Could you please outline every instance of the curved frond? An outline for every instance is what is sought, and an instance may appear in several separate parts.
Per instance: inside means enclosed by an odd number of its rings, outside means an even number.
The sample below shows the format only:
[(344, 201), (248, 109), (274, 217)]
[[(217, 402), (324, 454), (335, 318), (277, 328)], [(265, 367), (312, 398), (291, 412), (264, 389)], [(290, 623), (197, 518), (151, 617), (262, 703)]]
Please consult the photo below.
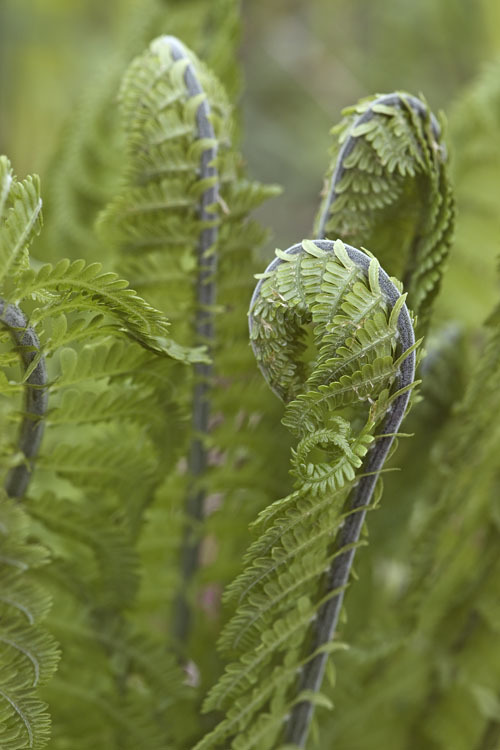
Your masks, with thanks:
[(420, 328), (428, 323), (432, 303), (438, 292), (453, 230), (454, 204), (446, 167), (447, 153), (442, 138), (444, 123), (437, 120), (423, 100), (401, 91), (365, 99), (344, 111), (344, 120), (332, 130), (335, 140), (332, 163), (327, 176), (328, 185), (315, 225), (315, 234), (320, 237), (337, 237), (358, 247), (369, 247), (389, 273), (401, 278), (408, 293), (409, 304), (417, 316)]
[[(407, 406), (415, 368), (414, 340), (411, 320), (400, 292), (374, 259), (340, 242), (306, 241), (282, 253), (270, 264), (256, 288), (250, 308), (250, 334), (256, 358), (269, 385), (289, 403), (283, 422), (300, 440), (292, 455), (292, 472), (295, 478), (295, 491), (262, 513), (259, 525), (266, 527), (247, 553), (244, 570), (227, 591), (227, 598), (238, 597), (238, 610), (221, 635), (220, 647), (235, 658), (205, 701), (205, 710), (226, 709), (227, 717), (197, 745), (197, 750), (219, 747), (274, 747), (281, 736), (297, 746), (304, 746), (314, 706), (326, 701), (319, 691), (337, 623), (366, 512), (372, 507), (376, 482)], [(309, 368), (300, 358), (304, 349), (296, 344), (305, 338), (307, 326), (311, 328), (316, 350)], [(331, 359), (342, 373), (343, 358), (352, 374), (334, 379), (323, 364)], [(364, 331), (361, 348), (355, 337), (359, 327)], [(373, 354), (372, 362), (364, 360), (367, 346)]]

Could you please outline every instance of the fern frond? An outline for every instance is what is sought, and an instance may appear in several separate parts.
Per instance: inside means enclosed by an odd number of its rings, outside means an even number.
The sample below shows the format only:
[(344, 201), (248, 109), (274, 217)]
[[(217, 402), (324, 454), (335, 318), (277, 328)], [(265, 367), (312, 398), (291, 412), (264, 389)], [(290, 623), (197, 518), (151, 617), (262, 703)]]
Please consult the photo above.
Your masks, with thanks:
[[(174, 323), (177, 336), (188, 342), (207, 343), (215, 362), (215, 369), (204, 365), (196, 366), (190, 406), (194, 436), (190, 445), (184, 447), (188, 468), (187, 475), (174, 484), (178, 493), (183, 485), (187, 511), (181, 514), (186, 523), (184, 541), (179, 550), (182, 570), (173, 629), (178, 639), (186, 640), (190, 630), (187, 604), (188, 588), (196, 570), (201, 537), (199, 529), (204, 503), (212, 485), (208, 462), (211, 414), (223, 411), (230, 414), (233, 407), (221, 407), (216, 378), (243, 366), (247, 373), (252, 364), (241, 343), (234, 364), (224, 361), (227, 355), (216, 342), (235, 340), (234, 326), (239, 325), (242, 343), (245, 329), (236, 322), (236, 309), (232, 316), (216, 315), (222, 310), (232, 310), (240, 294), (235, 285), (240, 284), (245, 294), (250, 294), (251, 272), (248, 255), (263, 238), (262, 230), (246, 220), (247, 212), (277, 191), (237, 177), (240, 159), (231, 149), (232, 126), (230, 109), (225, 92), (216, 78), (181, 42), (171, 37), (161, 37), (152, 43), (147, 51), (133, 62), (124, 78), (121, 90), (122, 115), (128, 146), (127, 174), (122, 190), (101, 215), (98, 226), (102, 234), (122, 252), (121, 267), (143, 294), (167, 312)], [(217, 270), (218, 304), (214, 305), (216, 258), (219, 266)], [(225, 492), (214, 473), (213, 478), (214, 492)], [(242, 262), (249, 266), (247, 276), (242, 273)]]
[(453, 229), (454, 205), (446, 168), (446, 148), (442, 141), (443, 122), (439, 123), (424, 101), (402, 91), (361, 100), (356, 106), (344, 110), (344, 120), (332, 132), (336, 138), (331, 169), (328, 174), (328, 187), (315, 224), (316, 236), (338, 237), (355, 245), (369, 247), (389, 273), (402, 278), (410, 304), (424, 330), (430, 315), (431, 306), (439, 290), (444, 263), (446, 259)]
[[(218, 173), (214, 163), (218, 145), (212, 121), (211, 93), (219, 88), (191, 52), (175, 38), (164, 36), (154, 41), (147, 52), (133, 62), (124, 78), (121, 96), (123, 118), (127, 135), (130, 164), (128, 178), (130, 188), (115, 199), (101, 218), (101, 224), (112, 228), (111, 239), (123, 248), (175, 252), (191, 250), (197, 271), (195, 312), (190, 337), (198, 346), (206, 343), (212, 348), (214, 335), (213, 308), (215, 301), (215, 287), (217, 218), (214, 212), (218, 197)], [(188, 465), (192, 483), (206, 471), (207, 459), (203, 436), (207, 434), (210, 415), (209, 384), (212, 374), (210, 365), (195, 365), (192, 414), (195, 435), (189, 453)], [(183, 589), (191, 578), (196, 565), (198, 546), (187, 533), (183, 557)], [(185, 501), (189, 516), (199, 519), (204, 495), (190, 487)], [(177, 637), (185, 638), (188, 631), (188, 611), (185, 603), (180, 603), (179, 621), (175, 626)], [(170, 153), (171, 146), (176, 146), (175, 168), (161, 167), (162, 159)], [(144, 170), (145, 159), (156, 166), (154, 176)], [(179, 276), (189, 299), (188, 284)], [(158, 181), (158, 168), (164, 173)], [(204, 91), (206, 80), (209, 93)]]
[(86, 311), (105, 312), (117, 322), (121, 329), (137, 340), (144, 346), (162, 351), (161, 341), (168, 329), (168, 324), (164, 317), (129, 288), (127, 282), (111, 272), (102, 272), (102, 266), (97, 263), (88, 265), (82, 260), (71, 262), (66, 259), (61, 261), (54, 267), (49, 264), (44, 265), (39, 271), (28, 270), (21, 274), (10, 296), (18, 303), (28, 299), (40, 300), (40, 294), (45, 304), (32, 315), (34, 322), (42, 321), (47, 315)]
[(40, 231), (42, 223), (41, 209), (42, 205), (39, 180), (37, 176), (30, 176), (21, 182), (17, 181), (12, 171), (10, 163), (5, 156), (0, 156), (0, 283), (5, 284), (7, 277), (13, 277), (21, 268), (26, 267), (26, 256), (28, 248), (34, 238)]
[[(228, 596), (239, 596), (239, 608), (221, 636), (221, 648), (238, 656), (206, 699), (205, 710), (227, 708), (227, 718), (198, 744), (197, 750), (215, 747), (272, 747), (280, 735), (299, 747), (304, 745), (315, 704), (323, 702), (320, 690), (326, 664), (365, 515), (371, 504), (377, 479), (407, 407), (415, 364), (412, 322), (399, 291), (374, 260), (341, 242), (306, 241), (282, 253), (271, 263), (256, 288), (250, 308), (251, 341), (261, 370), (270, 386), (289, 402), (284, 424), (301, 439), (291, 458), (296, 490), (261, 516), (266, 528), (247, 553), (245, 570), (228, 590)], [(318, 381), (316, 363), (347, 358), (353, 375), (342, 375), (327, 386)], [(360, 324), (366, 335), (373, 332), (373, 364), (355, 360), (356, 345), (353, 334)], [(316, 349), (311, 367), (300, 361), (301, 349), (297, 342), (304, 338), (306, 326), (311, 326)], [(388, 355), (384, 328), (394, 332)], [(279, 674), (271, 692), (261, 688)], [(295, 695), (293, 690), (297, 672), (301, 674)], [(386, 356), (376, 356), (378, 346)]]
[(0, 744), (5, 750), (38, 749), (45, 747), (49, 737), (50, 723), (46, 705), (38, 698), (39, 688), (49, 680), (56, 668), (59, 657), (58, 649), (53, 639), (40, 625), (40, 621), (46, 616), (50, 603), (46, 593), (37, 585), (32, 570), (47, 563), (47, 554), (44, 549), (27, 541), (31, 526), (25, 513), (4, 495), (0, 503), (0, 576), (2, 592), (0, 599), (0, 655), (2, 666), (0, 673)]
[[(0, 325), (8, 331), (12, 344), (22, 363), (23, 373), (21, 380), (24, 384), (24, 414), (20, 425), (17, 449), (21, 463), (10, 471), (5, 484), (6, 493), (12, 497), (21, 497), (26, 491), (43, 432), (43, 420), (47, 406), (47, 378), (45, 361), (41, 354), (40, 344), (37, 335), (18, 306), (6, 303), (5, 292), (24, 271), (28, 262), (28, 248), (34, 236), (39, 232), (41, 225), (41, 202), (38, 177), (28, 177), (23, 183), (16, 180), (7, 157), (0, 156), (0, 283), (4, 297), (0, 297)], [(6, 383), (6, 392), (15, 390)]]
[(47, 375), (45, 361), (41, 354), (40, 341), (17, 305), (6, 304), (0, 298), (0, 322), (8, 331), (18, 351), (25, 370), (23, 374), (24, 386), (24, 408), (17, 446), (21, 463), (10, 471), (6, 479), (5, 488), (8, 495), (12, 497), (22, 497), (26, 491), (30, 478), (34, 461), (38, 452), (43, 434), (44, 422), (47, 406)]

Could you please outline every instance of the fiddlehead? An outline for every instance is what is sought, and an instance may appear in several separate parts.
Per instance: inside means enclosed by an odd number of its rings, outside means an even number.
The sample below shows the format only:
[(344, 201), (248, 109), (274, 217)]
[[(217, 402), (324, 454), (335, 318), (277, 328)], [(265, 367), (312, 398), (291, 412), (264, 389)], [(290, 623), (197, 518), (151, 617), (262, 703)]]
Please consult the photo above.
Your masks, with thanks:
[[(129, 187), (111, 203), (100, 219), (100, 226), (129, 254), (141, 254), (141, 261), (133, 257), (127, 271), (144, 283), (149, 274), (159, 294), (158, 303), (176, 318), (183, 317), (189, 322), (186, 335), (193, 344), (206, 345), (210, 355), (213, 347), (216, 261), (218, 178), (215, 162), (218, 146), (207, 92), (215, 86), (192, 53), (174, 36), (162, 36), (152, 42), (149, 49), (133, 62), (124, 78), (121, 97), (130, 158)], [(205, 493), (197, 481), (205, 472), (207, 463), (206, 446), (210, 415), (209, 393), (213, 367), (207, 363), (197, 363), (195, 367), (192, 400), (192, 417), (193, 437), (188, 454), (188, 469), (190, 481), (185, 501), (186, 527), (181, 553), (181, 580), (173, 632), (178, 640), (186, 640), (189, 629), (189, 609), (186, 599), (186, 589), (197, 566), (199, 542), (195, 527), (201, 518)], [(159, 267), (165, 254), (169, 257), (166, 277), (179, 278), (166, 288), (178, 287), (175, 297), (165, 297), (159, 281), (162, 275)], [(195, 297), (193, 301), (191, 281), (185, 271), (194, 266), (196, 270)], [(179, 288), (184, 288), (185, 296), (178, 308), (173, 301), (178, 298)]]
[[(147, 298), (165, 311), (175, 324), (177, 335), (189, 341), (198, 340), (208, 345), (215, 362), (216, 378), (212, 367), (197, 367), (194, 383), (178, 378), (178, 401), (193, 413), (193, 436), (188, 447), (179, 438), (177, 452), (185, 451), (189, 471), (170, 470), (165, 487), (158, 490), (158, 504), (165, 505), (161, 497), (185, 496), (184, 510), (176, 510), (178, 516), (184, 515), (185, 534), (181, 544), (182, 577), (177, 587), (180, 595), (175, 606), (174, 635), (185, 642), (189, 636), (189, 601), (194, 586), (189, 586), (197, 567), (203, 500), (205, 496), (226, 491), (218, 474), (231, 471), (235, 446), (234, 433), (228, 436), (229, 450), (223, 445), (220, 449), (227, 457), (224, 468), (207, 471), (207, 438), (211, 412), (216, 413), (219, 426), (226, 415), (226, 431), (240, 405), (234, 389), (223, 400), (222, 387), (213, 388), (217, 378), (244, 388), (255, 369), (245, 339), (245, 314), (237, 306), (250, 293), (252, 270), (251, 250), (262, 242), (263, 231), (247, 218), (249, 212), (277, 190), (273, 187), (265, 187), (242, 178), (241, 156), (230, 147), (234, 123), (226, 94), (213, 74), (175, 38), (161, 37), (133, 62), (124, 79), (121, 92), (122, 113), (128, 146), (128, 166), (126, 186), (101, 216), (100, 227), (110, 241), (117, 244), (121, 257), (120, 268)], [(216, 256), (222, 259), (217, 274), (217, 310), (225, 309), (214, 332)], [(220, 428), (216, 437), (211, 433), (210, 440), (224, 441)], [(249, 454), (242, 445), (239, 457)], [(226, 346), (217, 346), (215, 334)]]
[(446, 259), (453, 229), (454, 205), (446, 168), (447, 154), (442, 139), (442, 126), (423, 101), (404, 92), (397, 92), (363, 100), (353, 107), (344, 110), (345, 119), (332, 131), (336, 138), (326, 191), (315, 224), (315, 237), (337, 237), (358, 247), (369, 247), (387, 271), (402, 279), (410, 306), (418, 318), (419, 330), (425, 330), (433, 301), (439, 290), (443, 265)]
[[(206, 699), (206, 710), (230, 704), (226, 719), (197, 746), (197, 750), (215, 747), (231, 736), (235, 737), (232, 748), (272, 748), (288, 717), (286, 740), (304, 746), (314, 705), (325, 702), (319, 693), (328, 652), (337, 645), (331, 643), (366, 512), (371, 507), (377, 479), (407, 407), (415, 366), (415, 343), (411, 318), (398, 289), (373, 258), (340, 242), (305, 241), (283, 253), (268, 267), (253, 296), (250, 312), (251, 341), (260, 367), (269, 385), (287, 404), (283, 422), (299, 441), (290, 461), (296, 481), (293, 493), (264, 510), (257, 522), (266, 528), (250, 549), (245, 570), (229, 589), (229, 596), (239, 595), (240, 606), (222, 636), (221, 647), (240, 655)], [(301, 359), (301, 355), (313, 345), (316, 351), (312, 366)], [(297, 671), (302, 672), (298, 695), (291, 696)], [(308, 347), (305, 338), (307, 326), (313, 329), (313, 341)]]

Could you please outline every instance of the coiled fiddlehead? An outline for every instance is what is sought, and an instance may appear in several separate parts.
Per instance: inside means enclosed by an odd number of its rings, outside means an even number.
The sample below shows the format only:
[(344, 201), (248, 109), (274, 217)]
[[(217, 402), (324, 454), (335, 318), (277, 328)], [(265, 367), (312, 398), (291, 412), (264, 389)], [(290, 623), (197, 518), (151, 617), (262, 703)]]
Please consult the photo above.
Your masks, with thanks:
[(369, 247), (387, 271), (401, 279), (408, 294), (408, 303), (418, 319), (419, 330), (424, 332), (428, 323), (432, 304), (440, 288), (443, 265), (446, 259), (453, 231), (454, 203), (447, 172), (447, 151), (442, 139), (442, 126), (423, 100), (404, 92), (396, 92), (361, 100), (357, 105), (344, 110), (344, 120), (332, 130), (336, 139), (324, 197), (315, 224), (315, 237), (339, 238), (358, 247)]
[[(265, 530), (248, 551), (245, 570), (229, 589), (228, 596), (239, 595), (240, 606), (222, 635), (221, 647), (239, 656), (209, 695), (205, 706), (206, 710), (229, 706), (226, 718), (197, 746), (197, 750), (218, 746), (230, 736), (236, 735), (231, 748), (271, 748), (282, 733), (283, 722), (287, 719), (286, 741), (304, 746), (314, 706), (326, 702), (319, 693), (328, 653), (339, 644), (331, 644), (366, 512), (374, 505), (373, 496), (377, 480), (405, 412), (414, 381), (415, 345), (412, 322), (400, 291), (374, 259), (340, 242), (306, 241), (278, 254), (257, 286), (250, 307), (250, 331), (254, 351), (267, 383), (287, 404), (283, 422), (299, 441), (291, 457), (291, 470), (296, 479), (293, 493), (264, 510), (257, 521)], [(292, 696), (297, 670), (301, 673), (299, 692)], [(312, 366), (301, 357), (313, 348)], [(306, 328), (312, 328), (312, 342), (306, 342)]]

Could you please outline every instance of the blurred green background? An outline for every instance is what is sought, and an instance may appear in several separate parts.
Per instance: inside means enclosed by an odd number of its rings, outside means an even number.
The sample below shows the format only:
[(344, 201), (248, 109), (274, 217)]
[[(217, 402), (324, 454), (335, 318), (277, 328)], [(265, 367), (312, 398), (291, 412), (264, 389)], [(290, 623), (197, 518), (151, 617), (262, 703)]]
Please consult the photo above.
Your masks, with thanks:
[[(500, 54), (500, 3), (496, 0), (276, 0), (249, 0), (242, 3), (242, 37), (239, 62), (243, 65), (244, 82), (241, 97), (245, 154), (252, 177), (284, 185), (285, 193), (260, 210), (260, 218), (273, 229), (273, 245), (285, 247), (310, 234), (326, 167), (330, 127), (339, 120), (341, 108), (371, 93), (402, 89), (424, 94), (434, 110), (444, 110), (450, 122), (451, 157), (456, 175), (459, 211), (456, 259), (440, 309), (443, 318), (453, 317), (457, 295), (466, 290), (469, 300), (459, 310), (465, 323), (477, 323), (484, 317), (497, 295), (495, 267), (500, 227), (495, 199), (500, 188), (500, 150), (498, 132), (500, 121), (500, 85), (493, 82), (488, 92), (496, 107), (479, 122), (479, 131), (488, 130), (488, 143), (481, 133), (482, 153), (466, 161), (465, 156), (464, 95), (488, 64), (494, 64)], [(0, 0), (0, 152), (8, 154), (18, 175), (36, 171), (43, 179), (60, 137), (63, 124), (92, 78), (102, 73), (102, 65), (126, 32), (131, 13), (140, 14), (140, 3), (129, 0)], [(471, 254), (470, 243), (481, 240), (481, 253)], [(478, 239), (477, 230), (487, 226), (486, 234)], [(158, 28), (157, 33), (169, 32), (169, 28)], [(170, 3), (179, 8), (179, 0)]]

